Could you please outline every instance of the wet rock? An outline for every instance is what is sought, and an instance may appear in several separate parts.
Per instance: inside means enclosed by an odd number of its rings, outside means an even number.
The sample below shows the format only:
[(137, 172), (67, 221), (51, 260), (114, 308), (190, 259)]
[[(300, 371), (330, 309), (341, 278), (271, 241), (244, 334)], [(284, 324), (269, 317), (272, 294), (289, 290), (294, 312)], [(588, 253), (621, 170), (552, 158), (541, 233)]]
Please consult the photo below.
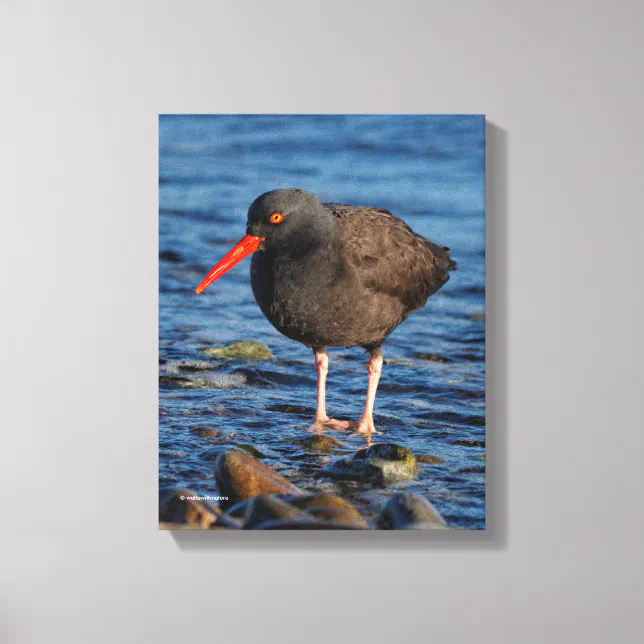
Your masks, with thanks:
[(455, 445), (466, 447), (478, 447), (485, 448), (485, 441), (481, 440), (473, 439), (461, 439), (452, 443)]
[(312, 520), (296, 520), (292, 521), (276, 520), (271, 520), (258, 525), (254, 530), (343, 530), (354, 530), (356, 528), (336, 523)]
[(415, 454), (415, 458), (417, 462), (428, 464), (441, 464), (445, 462), (442, 458), (435, 456), (427, 454)]
[(190, 432), (193, 433), (202, 438), (215, 438), (219, 436), (220, 430), (211, 427), (205, 426), (195, 426), (190, 428)]
[(170, 249), (160, 251), (159, 255), (159, 259), (167, 262), (174, 263), (179, 263), (183, 262), (183, 257), (177, 252)]
[(430, 353), (415, 353), (416, 357), (421, 360), (423, 360), (441, 363), (445, 363), (450, 361), (448, 358), (434, 354)]
[(329, 453), (343, 448), (342, 444), (336, 439), (330, 436), (321, 434), (319, 435), (314, 435), (303, 438), (295, 439), (292, 442), (305, 448), (310, 451), (316, 451), (324, 453)]
[(272, 356), (268, 348), (262, 343), (255, 341), (239, 341), (228, 345), (211, 347), (199, 349), (200, 352), (206, 355), (224, 358), (233, 358), (251, 360), (271, 360)]
[(322, 493), (290, 498), (289, 501), (292, 505), (303, 510), (317, 519), (355, 528), (369, 528), (368, 523), (364, 518), (349, 502), (338, 496), (326, 493)]
[(264, 458), (267, 456), (251, 444), (246, 444), (242, 443), (236, 445), (235, 448), (239, 450), (243, 451), (252, 456), (256, 458)]
[(221, 509), (204, 500), (200, 500), (198, 495), (189, 488), (180, 488), (170, 492), (160, 501), (159, 518), (161, 522), (177, 524), (186, 524), (192, 528), (210, 529), (216, 522), (225, 527), (232, 527), (239, 528), (238, 524), (229, 520)]
[(472, 320), (480, 322), (485, 323), (486, 319), (486, 315), (484, 310), (483, 312), (478, 312), (471, 315), (470, 317)]
[(342, 458), (322, 470), (321, 474), (334, 478), (354, 480), (382, 484), (411, 479), (415, 476), (417, 470), (416, 461), (412, 452), (408, 449), (400, 445), (389, 443), (381, 443), (358, 451), (352, 457)]
[(376, 524), (378, 528), (386, 530), (415, 529), (438, 529), (447, 527), (445, 522), (433, 505), (424, 498), (411, 492), (406, 492), (395, 495), (385, 503), (376, 519)]
[(246, 384), (247, 380), (245, 374), (217, 374), (207, 377), (199, 377), (184, 375), (161, 375), (159, 378), (160, 387), (164, 389), (218, 389), (237, 388)]
[(229, 507), (239, 502), (263, 493), (268, 494), (284, 494), (297, 495), (301, 494), (300, 490), (274, 469), (245, 453), (234, 450), (229, 450), (216, 458), (214, 471), (216, 482), (222, 496), (228, 497), (228, 501), (222, 503), (222, 507)]
[(260, 494), (247, 502), (244, 515), (244, 529), (252, 529), (267, 521), (277, 520), (288, 521), (300, 519), (313, 520), (313, 517), (302, 510), (290, 504), (276, 495)]

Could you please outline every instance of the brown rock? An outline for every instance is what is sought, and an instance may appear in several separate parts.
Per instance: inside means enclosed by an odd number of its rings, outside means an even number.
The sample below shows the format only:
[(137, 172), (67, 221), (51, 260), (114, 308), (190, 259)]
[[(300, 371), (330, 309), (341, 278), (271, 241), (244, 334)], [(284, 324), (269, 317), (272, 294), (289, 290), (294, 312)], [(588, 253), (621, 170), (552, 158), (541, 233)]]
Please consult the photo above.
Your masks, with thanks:
[(297, 507), (291, 505), (277, 495), (260, 494), (247, 502), (244, 519), (244, 529), (253, 529), (262, 523), (272, 520), (279, 520), (288, 521), (302, 519), (312, 520), (313, 517)]
[(226, 518), (223, 511), (206, 500), (200, 500), (195, 492), (187, 488), (181, 488), (173, 491), (160, 501), (159, 518), (162, 523), (185, 524), (193, 528), (208, 529), (218, 522), (223, 527), (231, 527), (238, 528), (239, 525)]
[(369, 527), (367, 522), (357, 510), (347, 501), (338, 496), (325, 493), (321, 493), (292, 498), (289, 500), (292, 505), (304, 510), (317, 519), (331, 522), (358, 529), (366, 529)]
[(233, 450), (223, 453), (216, 458), (214, 471), (216, 482), (222, 496), (229, 498), (221, 503), (223, 507), (229, 507), (239, 502), (256, 496), (260, 494), (277, 494), (298, 495), (302, 494), (299, 489), (271, 467), (244, 453)]
[(427, 454), (415, 454), (415, 458), (417, 462), (428, 464), (441, 464), (445, 462), (442, 458), (435, 456)]

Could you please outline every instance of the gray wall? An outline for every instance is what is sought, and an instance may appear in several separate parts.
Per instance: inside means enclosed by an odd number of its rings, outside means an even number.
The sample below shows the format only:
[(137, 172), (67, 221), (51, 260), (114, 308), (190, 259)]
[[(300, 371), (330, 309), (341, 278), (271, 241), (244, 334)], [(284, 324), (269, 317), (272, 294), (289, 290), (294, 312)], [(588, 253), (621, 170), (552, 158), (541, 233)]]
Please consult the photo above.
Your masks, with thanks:
[[(632, 642), (641, 639), (643, 590), (642, 549), (642, 330), (642, 184), (644, 139), (641, 116), (644, 4), (637, 2), (306, 2), (109, 2), (0, 2), (1, 148), (2, 393), (0, 642), (60, 643), (218, 641), (255, 641)], [(486, 534), (414, 535), (246, 535), (231, 541), (218, 534), (173, 536), (156, 530), (156, 466), (157, 114), (161, 112), (260, 112), (486, 112), (489, 126), (489, 530)]]

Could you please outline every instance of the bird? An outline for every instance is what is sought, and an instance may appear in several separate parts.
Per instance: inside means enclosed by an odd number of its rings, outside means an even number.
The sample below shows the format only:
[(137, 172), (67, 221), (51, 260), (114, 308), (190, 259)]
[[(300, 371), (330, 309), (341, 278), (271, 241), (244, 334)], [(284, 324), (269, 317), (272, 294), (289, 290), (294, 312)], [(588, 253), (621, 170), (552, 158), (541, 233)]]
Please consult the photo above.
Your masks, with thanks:
[[(240, 261), (251, 254), (250, 281), (255, 299), (264, 316), (280, 333), (312, 349), (317, 375), (317, 402), (315, 416), (309, 429), (319, 431), (326, 427), (339, 430), (353, 430), (370, 435), (376, 432), (373, 415), (376, 394), (383, 364), (382, 346), (385, 340), (411, 313), (424, 306), (429, 297), (445, 285), (456, 266), (448, 247), (436, 244), (415, 232), (404, 221), (382, 208), (322, 202), (315, 194), (299, 188), (272, 190), (257, 197), (248, 208), (246, 236), (227, 253), (204, 278), (195, 290), (198, 295)], [(361, 347), (369, 353), (367, 364), (368, 382), (364, 411), (358, 421), (348, 421), (328, 417), (326, 409), (326, 380), (329, 368), (327, 347)]]

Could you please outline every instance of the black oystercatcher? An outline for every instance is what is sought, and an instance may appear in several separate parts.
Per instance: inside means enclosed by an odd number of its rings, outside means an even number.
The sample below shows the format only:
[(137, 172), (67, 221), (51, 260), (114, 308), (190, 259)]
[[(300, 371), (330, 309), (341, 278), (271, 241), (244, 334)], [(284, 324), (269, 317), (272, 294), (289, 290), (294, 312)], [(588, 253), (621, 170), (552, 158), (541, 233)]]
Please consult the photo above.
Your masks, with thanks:
[[(317, 408), (312, 428), (318, 429), (327, 426), (337, 429), (355, 428), (364, 433), (375, 431), (372, 413), (383, 362), (381, 346), (386, 338), (408, 315), (425, 304), (428, 298), (447, 282), (455, 264), (450, 258), (449, 248), (440, 246), (417, 234), (404, 222), (383, 209), (322, 202), (312, 193), (299, 189), (280, 189), (263, 194), (252, 203), (248, 212), (246, 235), (208, 274), (195, 290), (200, 293), (245, 257), (252, 253), (251, 284), (256, 301), (269, 322), (281, 333), (312, 348), (314, 352), (318, 383)], [(325, 386), (329, 360), (324, 347), (362, 347), (369, 352), (367, 397), (363, 415), (357, 423), (328, 418), (325, 407)]]

